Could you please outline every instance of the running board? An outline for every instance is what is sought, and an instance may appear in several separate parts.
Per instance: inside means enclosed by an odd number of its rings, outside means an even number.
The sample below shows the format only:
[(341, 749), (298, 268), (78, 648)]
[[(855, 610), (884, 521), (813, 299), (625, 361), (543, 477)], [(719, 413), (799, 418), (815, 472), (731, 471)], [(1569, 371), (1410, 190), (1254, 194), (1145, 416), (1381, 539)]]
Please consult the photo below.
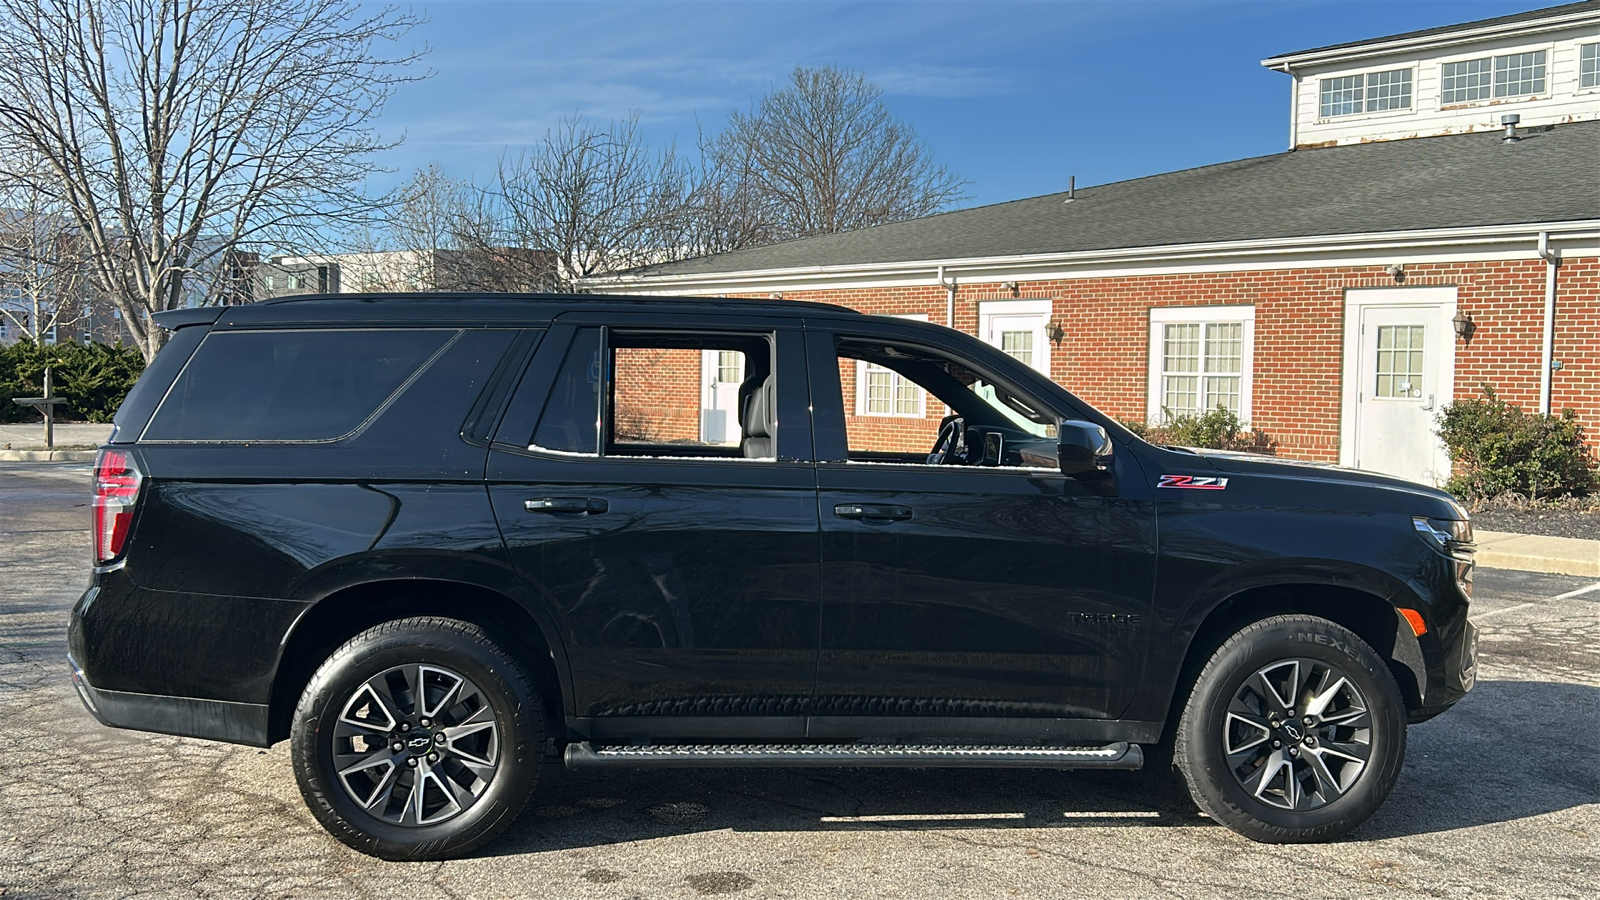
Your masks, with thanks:
[(617, 745), (594, 747), (589, 741), (567, 745), (564, 760), (569, 769), (657, 767), (701, 767), (706, 768), (765, 767), (1006, 768), (1100, 769), (1135, 770), (1143, 766), (1143, 754), (1139, 745), (1120, 742), (1098, 747), (871, 744), (775, 744), (661, 745), (647, 746)]

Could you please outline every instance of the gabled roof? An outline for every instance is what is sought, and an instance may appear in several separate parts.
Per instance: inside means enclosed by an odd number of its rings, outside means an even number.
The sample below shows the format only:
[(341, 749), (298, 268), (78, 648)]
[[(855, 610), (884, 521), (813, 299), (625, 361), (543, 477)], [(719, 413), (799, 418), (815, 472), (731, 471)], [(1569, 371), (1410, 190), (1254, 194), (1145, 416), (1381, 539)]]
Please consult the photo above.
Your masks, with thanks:
[(1263, 65), (1279, 69), (1283, 65), (1317, 61), (1318, 57), (1340, 57), (1350, 55), (1342, 52), (1368, 48), (1385, 51), (1461, 38), (1481, 38), (1504, 32), (1518, 32), (1543, 26), (1556, 27), (1582, 21), (1592, 15), (1600, 18), (1600, 0), (1577, 2), (1485, 19), (1325, 46), (1283, 54), (1264, 60)]
[(1600, 121), (1529, 130), (1517, 143), (1505, 144), (1496, 132), (1298, 150), (1079, 189), (1071, 202), (1061, 193), (935, 215), (909, 221), (632, 270), (625, 279), (998, 257), (1382, 232), (1600, 220)]

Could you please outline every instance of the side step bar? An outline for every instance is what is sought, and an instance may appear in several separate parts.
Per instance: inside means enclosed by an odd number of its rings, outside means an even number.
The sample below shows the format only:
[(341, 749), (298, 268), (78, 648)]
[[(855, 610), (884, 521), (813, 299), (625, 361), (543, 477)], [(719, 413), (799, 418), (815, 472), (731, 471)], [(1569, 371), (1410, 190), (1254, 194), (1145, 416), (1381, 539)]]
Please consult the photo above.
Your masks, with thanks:
[(1139, 745), (1120, 742), (1100, 747), (868, 744), (655, 745), (651, 746), (615, 745), (595, 747), (589, 741), (567, 745), (564, 760), (570, 770), (613, 768), (664, 767), (730, 768), (735, 767), (1036, 768), (1136, 770), (1143, 766), (1143, 754)]

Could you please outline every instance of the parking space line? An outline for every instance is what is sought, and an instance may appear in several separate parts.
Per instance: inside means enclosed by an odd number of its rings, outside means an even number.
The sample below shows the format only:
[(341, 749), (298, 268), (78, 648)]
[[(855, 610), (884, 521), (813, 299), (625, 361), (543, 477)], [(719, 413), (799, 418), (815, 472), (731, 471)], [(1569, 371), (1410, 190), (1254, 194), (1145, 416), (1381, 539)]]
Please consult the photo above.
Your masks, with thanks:
[(879, 823), (912, 822), (967, 821), (1003, 820), (1025, 819), (1027, 814), (1020, 812), (1012, 813), (944, 813), (922, 814), (894, 814), (855, 816), (821, 816), (820, 821), (826, 823)]
[(1593, 584), (1541, 600), (1522, 603), (1509, 607), (1472, 616), (1475, 621), (1522, 609), (1539, 604), (1575, 598), (1596, 591), (1600, 591), (1600, 581)]

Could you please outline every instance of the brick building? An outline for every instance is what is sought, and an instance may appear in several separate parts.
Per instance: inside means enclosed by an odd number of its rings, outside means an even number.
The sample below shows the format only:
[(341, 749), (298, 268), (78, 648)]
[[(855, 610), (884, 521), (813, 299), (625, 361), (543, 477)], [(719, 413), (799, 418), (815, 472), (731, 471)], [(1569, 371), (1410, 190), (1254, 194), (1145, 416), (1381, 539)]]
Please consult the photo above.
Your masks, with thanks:
[[(1434, 433), (1439, 407), (1487, 386), (1530, 410), (1576, 409), (1592, 445), (1600, 433), (1600, 2), (1583, 2), (1505, 17), (1287, 54), (1263, 62), (1292, 79), (1291, 149), (1286, 152), (643, 269), (602, 282), (614, 292), (820, 300), (881, 314), (922, 317), (969, 332), (1020, 357), (1110, 415), (1150, 421), (1226, 405), (1276, 441), (1281, 455), (1369, 468), (1423, 481), (1442, 481), (1449, 463)], [(880, 428), (929, 435), (941, 411), (881, 372), (860, 371), (855, 413)], [(700, 394), (708, 412), (716, 405), (717, 363), (709, 359), (660, 369), (656, 389)]]

